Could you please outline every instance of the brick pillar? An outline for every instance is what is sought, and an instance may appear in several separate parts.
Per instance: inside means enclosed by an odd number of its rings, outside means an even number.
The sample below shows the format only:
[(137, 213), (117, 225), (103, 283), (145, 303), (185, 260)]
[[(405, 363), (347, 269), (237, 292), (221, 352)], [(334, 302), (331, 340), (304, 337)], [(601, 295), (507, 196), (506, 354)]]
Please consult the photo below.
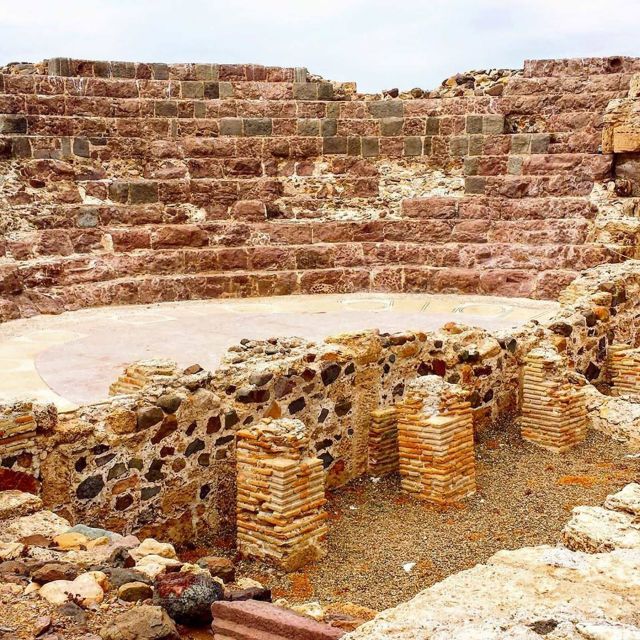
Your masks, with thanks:
[(472, 410), (465, 393), (459, 386), (447, 383), (437, 376), (424, 376), (412, 381), (407, 385), (404, 400), (397, 404), (398, 431), (401, 483), (403, 489), (431, 502), (440, 504), (459, 500), (474, 493), (476, 489), (475, 476), (474, 441)]
[(238, 464), (237, 497), (238, 549), (242, 555), (271, 560), (289, 572), (325, 555), (324, 542), (327, 533), (326, 514), (322, 508), (326, 502), (324, 490), (324, 472), (321, 460), (311, 456), (309, 432), (301, 420), (283, 419), (264, 419), (254, 427), (237, 431), (237, 458)]
[(586, 435), (586, 410), (585, 397), (582, 389), (571, 382), (568, 369), (562, 357), (553, 348), (539, 348), (533, 350), (526, 356), (521, 375), (521, 415), (519, 421), (523, 438), (553, 452), (562, 452), (583, 441)]
[(632, 396), (636, 398), (640, 397), (640, 349), (635, 349), (627, 345), (610, 345), (608, 361), (607, 364), (608, 368), (608, 372), (612, 386), (612, 394), (617, 396), (624, 395)]
[(369, 434), (369, 448), (368, 471), (371, 476), (381, 477), (398, 471), (399, 467), (397, 412), (395, 407), (372, 410)]

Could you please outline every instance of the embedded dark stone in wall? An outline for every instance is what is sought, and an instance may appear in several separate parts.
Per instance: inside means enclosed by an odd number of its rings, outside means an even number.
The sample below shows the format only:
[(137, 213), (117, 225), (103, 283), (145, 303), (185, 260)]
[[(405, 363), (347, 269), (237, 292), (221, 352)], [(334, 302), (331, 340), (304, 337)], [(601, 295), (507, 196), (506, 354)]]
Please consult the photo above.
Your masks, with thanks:
[(92, 499), (98, 496), (104, 487), (105, 483), (103, 477), (100, 475), (96, 475), (87, 478), (78, 485), (76, 492), (77, 498), (85, 500)]
[(306, 402), (303, 396), (291, 402), (288, 406), (289, 413), (292, 415), (302, 410), (306, 406)]
[(323, 382), (325, 386), (332, 384), (337, 379), (341, 372), (341, 367), (337, 364), (331, 364), (323, 369), (321, 373), (321, 377)]

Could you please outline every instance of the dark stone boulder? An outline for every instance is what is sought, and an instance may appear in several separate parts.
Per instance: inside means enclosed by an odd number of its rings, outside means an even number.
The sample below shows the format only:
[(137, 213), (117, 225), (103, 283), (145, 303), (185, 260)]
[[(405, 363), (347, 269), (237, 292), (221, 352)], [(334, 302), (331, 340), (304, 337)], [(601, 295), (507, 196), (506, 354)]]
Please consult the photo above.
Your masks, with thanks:
[(207, 625), (212, 621), (211, 608), (213, 603), (224, 598), (223, 586), (208, 573), (178, 573), (161, 574), (155, 579), (153, 603), (163, 608), (173, 620), (181, 624), (190, 625)]

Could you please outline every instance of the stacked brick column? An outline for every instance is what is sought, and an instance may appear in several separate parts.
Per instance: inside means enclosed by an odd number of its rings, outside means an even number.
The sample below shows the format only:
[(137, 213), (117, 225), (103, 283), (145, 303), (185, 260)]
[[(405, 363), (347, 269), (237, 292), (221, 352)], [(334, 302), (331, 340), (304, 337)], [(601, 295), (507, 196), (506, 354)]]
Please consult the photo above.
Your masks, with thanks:
[(610, 349), (608, 364), (608, 371), (613, 388), (612, 388), (613, 395), (624, 395), (640, 397), (640, 349), (636, 349), (632, 348), (628, 345), (612, 345)]
[(321, 460), (310, 455), (310, 441), (308, 431), (301, 421), (289, 419), (265, 419), (253, 428), (240, 430), (237, 434), (238, 486), (237, 522), (238, 526), (238, 549), (244, 555), (268, 559), (288, 570), (293, 570), (324, 555), (323, 543), (327, 533), (324, 486), (324, 474)]
[(533, 349), (526, 357), (521, 377), (521, 433), (523, 438), (553, 452), (562, 452), (582, 442), (586, 435), (586, 408), (583, 390), (571, 382), (569, 372), (563, 359), (554, 349), (548, 348)]
[(476, 489), (472, 413), (470, 404), (465, 398), (465, 393), (459, 386), (446, 383), (439, 376), (423, 376), (408, 384), (404, 401), (397, 404), (398, 431), (401, 483), (403, 489), (431, 502), (446, 503), (462, 499), (474, 493)]
[(369, 436), (369, 456), (368, 467), (370, 475), (380, 477), (398, 471), (399, 467), (398, 436), (397, 413), (395, 406), (386, 408), (378, 409), (371, 412), (371, 418)]

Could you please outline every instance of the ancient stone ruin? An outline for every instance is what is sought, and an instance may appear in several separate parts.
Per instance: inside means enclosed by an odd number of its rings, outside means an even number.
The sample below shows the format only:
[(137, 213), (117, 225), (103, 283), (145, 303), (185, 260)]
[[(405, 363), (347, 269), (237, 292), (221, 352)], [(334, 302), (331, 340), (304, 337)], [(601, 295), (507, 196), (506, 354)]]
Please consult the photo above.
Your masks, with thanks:
[[(609, 640), (640, 637), (640, 488), (637, 481), (640, 446), (640, 58), (607, 58), (526, 61), (523, 69), (474, 72), (449, 78), (437, 89), (362, 95), (354, 83), (328, 81), (303, 69), (234, 64), (152, 64), (55, 58), (39, 63), (12, 63), (0, 69), (0, 362), (0, 515), (0, 638), (66, 640), (169, 640), (198, 632), (219, 640), (426, 639), (436, 638)], [(107, 382), (101, 401), (68, 406), (40, 390), (47, 382), (30, 335), (72, 341), (71, 325), (61, 330), (47, 322), (118, 307), (122, 315), (166, 311), (165, 303), (303, 296), (322, 299), (332, 294), (353, 302), (431, 295), (423, 313), (438, 314), (437, 303), (466, 296), (476, 310), (512, 299), (548, 300), (548, 314), (483, 328), (460, 317), (433, 330), (415, 320), (398, 333), (367, 325), (314, 340), (305, 335), (246, 336), (211, 367), (175, 361), (162, 352), (129, 358)], [(453, 544), (456, 526), (471, 527), (460, 546)], [(406, 538), (416, 558), (393, 553)], [(300, 324), (324, 321), (300, 308)], [(379, 527), (389, 534), (389, 543), (375, 547)], [(11, 363), (28, 351), (30, 360), (22, 369)], [(78, 359), (61, 364), (72, 377)], [(126, 330), (113, 328), (114, 345)], [(445, 537), (432, 531), (451, 525)]]

